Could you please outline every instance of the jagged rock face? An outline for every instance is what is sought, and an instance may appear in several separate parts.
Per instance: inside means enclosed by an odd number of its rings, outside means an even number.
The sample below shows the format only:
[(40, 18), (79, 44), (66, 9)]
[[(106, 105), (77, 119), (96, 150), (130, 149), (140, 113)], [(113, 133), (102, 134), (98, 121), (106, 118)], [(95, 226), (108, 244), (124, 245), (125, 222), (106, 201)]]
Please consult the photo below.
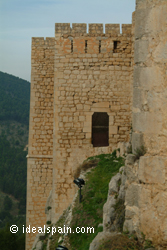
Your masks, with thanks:
[(103, 210), (103, 230), (107, 232), (115, 231), (116, 228), (114, 224), (113, 225), (116, 216), (115, 213), (115, 209), (114, 207), (116, 203), (116, 196), (118, 193), (118, 183), (121, 179), (121, 174), (118, 173), (117, 175), (112, 178), (109, 184), (109, 188), (107, 201), (104, 205)]
[[(120, 229), (120, 225), (122, 218), (123, 220), (122, 216), (124, 216), (124, 211), (120, 212), (122, 213), (118, 215), (116, 210), (116, 204), (120, 203), (120, 201), (122, 205), (124, 204), (125, 194), (125, 184), (126, 178), (124, 174), (124, 169), (123, 166), (120, 170), (121, 173), (119, 173), (112, 178), (109, 184), (108, 196), (107, 201), (104, 205), (103, 208), (103, 231), (106, 232), (110, 232), (119, 231)], [(122, 172), (122, 176), (121, 174)]]

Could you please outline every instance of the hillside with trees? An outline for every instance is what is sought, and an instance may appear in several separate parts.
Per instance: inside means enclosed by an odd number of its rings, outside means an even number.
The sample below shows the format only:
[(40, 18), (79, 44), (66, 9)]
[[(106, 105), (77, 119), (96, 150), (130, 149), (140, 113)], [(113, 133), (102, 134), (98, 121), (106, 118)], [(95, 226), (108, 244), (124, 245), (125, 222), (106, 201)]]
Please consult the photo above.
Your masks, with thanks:
[(29, 113), (30, 93), (30, 83), (17, 77), (10, 75), (6, 73), (0, 72), (0, 90), (1, 88), (0, 95), (0, 121), (9, 121), (13, 120), (19, 122), (23, 124), (28, 125), (29, 121)]
[[(22, 226), (21, 225), (25, 224), (26, 202), (26, 187), (27, 165), (27, 161), (26, 157), (27, 153), (28, 137), (29, 117), (30, 95), (30, 83), (27, 81), (6, 73), (0, 72), (0, 145), (0, 235), (4, 237), (4, 239), (8, 236), (9, 226), (13, 224)], [(23, 245), (24, 235), (18, 234), (16, 237), (14, 246), (19, 245), (19, 241), (21, 240), (20, 244)], [(3, 249), (4, 245), (2, 240), (0, 244), (0, 249)]]

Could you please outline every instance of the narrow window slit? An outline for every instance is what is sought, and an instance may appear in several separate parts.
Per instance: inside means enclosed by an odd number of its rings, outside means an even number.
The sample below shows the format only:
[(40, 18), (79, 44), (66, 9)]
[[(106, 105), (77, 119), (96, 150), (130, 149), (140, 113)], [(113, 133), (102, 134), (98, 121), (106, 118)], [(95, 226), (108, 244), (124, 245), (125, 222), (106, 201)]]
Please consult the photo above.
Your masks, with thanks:
[(113, 52), (117, 52), (118, 47), (118, 43), (119, 45), (120, 41), (114, 41), (113, 44)]
[(99, 53), (101, 53), (101, 40), (99, 40)]
[(87, 40), (85, 40), (85, 53), (87, 53)]
[(73, 40), (71, 40), (71, 53), (73, 53)]
[(117, 48), (117, 46), (118, 42), (116, 41), (114, 41), (114, 50), (118, 49)]

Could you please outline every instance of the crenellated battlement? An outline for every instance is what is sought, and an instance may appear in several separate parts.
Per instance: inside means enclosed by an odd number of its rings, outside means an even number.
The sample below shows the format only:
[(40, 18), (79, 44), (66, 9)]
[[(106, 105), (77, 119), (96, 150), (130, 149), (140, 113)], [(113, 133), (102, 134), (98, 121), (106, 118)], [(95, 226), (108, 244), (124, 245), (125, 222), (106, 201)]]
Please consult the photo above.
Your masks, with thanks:
[(131, 34), (132, 32), (132, 24), (122, 24), (122, 34)]
[(89, 24), (89, 34), (99, 34), (97, 35), (102, 34), (103, 34), (103, 24), (95, 24), (91, 23), (93, 24)]
[[(88, 34), (87, 31), (87, 24), (85, 23), (73, 23), (71, 29), (70, 23), (56, 23), (55, 26), (55, 34), (72, 34), (79, 33), (91, 35), (106, 35), (117, 35), (121, 34), (120, 31), (120, 24), (105, 24), (105, 33), (104, 30), (103, 24), (94, 23), (88, 24)], [(131, 34), (132, 24), (122, 24), (122, 32), (123, 36), (124, 34), (128, 35)]]
[(120, 34), (120, 24), (105, 24), (105, 33), (107, 34), (116, 35)]
[(72, 32), (75, 33), (86, 33), (87, 31), (87, 24), (85, 23), (73, 23), (72, 26)]
[(55, 41), (55, 38), (51, 37), (45, 37), (47, 38), (41, 37), (33, 37), (32, 40), (32, 46), (42, 46), (47, 45), (45, 46), (50, 45), (54, 45)]

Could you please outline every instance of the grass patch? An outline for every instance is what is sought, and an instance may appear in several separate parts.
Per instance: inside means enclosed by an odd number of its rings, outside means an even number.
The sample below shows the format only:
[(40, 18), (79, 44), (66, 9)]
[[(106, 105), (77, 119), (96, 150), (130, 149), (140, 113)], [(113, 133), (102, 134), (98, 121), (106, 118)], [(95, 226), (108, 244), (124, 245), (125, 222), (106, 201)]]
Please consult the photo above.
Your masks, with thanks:
[[(75, 207), (73, 210), (73, 218), (71, 224), (72, 232), (74, 232), (77, 227), (81, 228), (84, 227), (94, 227), (94, 233), (74, 233), (69, 234), (69, 240), (71, 248), (68, 250), (88, 250), (91, 242), (97, 234), (98, 232), (102, 231), (102, 227), (99, 228), (98, 226), (103, 220), (103, 206), (107, 199), (108, 189), (108, 185), (112, 177), (118, 172), (120, 167), (124, 165), (124, 159), (120, 157), (116, 159), (116, 150), (111, 154), (104, 154), (93, 157), (88, 158), (88, 161), (94, 161), (98, 159), (97, 167), (91, 170), (93, 171), (87, 173), (86, 178), (86, 183), (82, 190), (83, 200), (82, 198), (82, 203), (79, 203), (79, 197), (77, 197)], [(114, 162), (115, 159), (118, 162)]]
[(74, 174), (74, 177), (75, 179), (78, 178), (81, 172), (82, 171), (86, 171), (91, 168), (97, 166), (98, 163), (100, 159), (98, 158), (89, 158), (83, 162), (82, 165), (77, 168)]

